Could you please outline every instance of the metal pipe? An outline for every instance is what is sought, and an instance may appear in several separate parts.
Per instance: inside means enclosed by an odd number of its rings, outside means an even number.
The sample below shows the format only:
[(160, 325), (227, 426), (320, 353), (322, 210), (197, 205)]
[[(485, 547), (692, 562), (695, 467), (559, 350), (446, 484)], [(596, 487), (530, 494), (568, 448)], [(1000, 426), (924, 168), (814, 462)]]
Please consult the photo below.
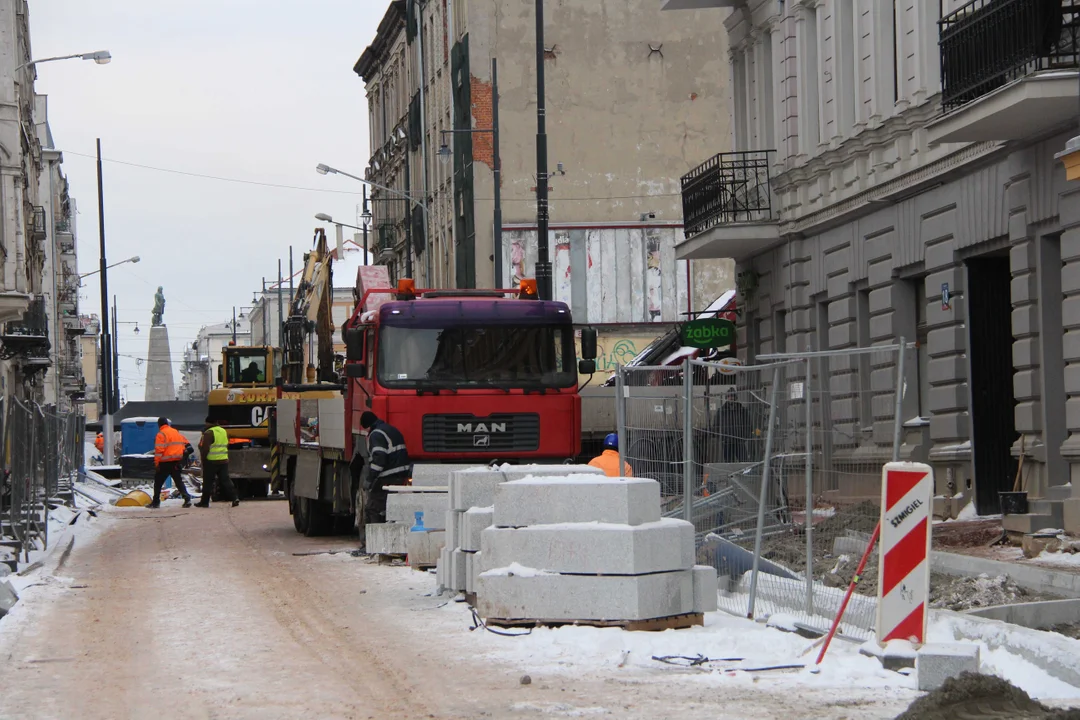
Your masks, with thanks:
[(499, 97), (497, 65), (497, 59), (492, 57), (491, 62), (492, 92), (492, 125), (493, 147), (494, 215), (493, 244), (494, 270), (494, 288), (501, 288), (503, 284), (502, 210), (501, 203), (501, 179), (502, 173), (500, 147), (500, 130)]
[(906, 341), (902, 335), (899, 339), (899, 355), (897, 363), (897, 379), (895, 391), (894, 420), (894, 433), (892, 455), (892, 462), (898, 462), (900, 458), (901, 435), (903, 426), (902, 413), (902, 403), (906, 384), (905, 369)]
[(749, 597), (747, 617), (752, 619), (754, 617), (764, 524), (765, 518), (765, 505), (771, 477), (771, 455), (780, 378), (781, 367), (777, 366), (773, 372), (773, 382), (771, 390), (767, 432), (764, 453), (764, 464), (762, 473), (757, 522)]
[(683, 465), (684, 497), (683, 503), (684, 519), (689, 522), (693, 523), (693, 476), (694, 472), (693, 451), (693, 360), (686, 358), (683, 363), (684, 385)]
[(881, 352), (887, 352), (901, 349), (903, 345), (876, 345), (871, 347), (844, 348), (825, 351), (809, 351), (793, 353), (770, 353), (756, 355), (757, 359), (769, 361), (771, 360), (780, 361), (807, 358), (829, 358), (840, 356), (866, 354)]
[(289, 252), (289, 276), (290, 284), (289, 307), (291, 314), (294, 300), (294, 293), (295, 289), (294, 282), (293, 248), (290, 245)]
[(282, 345), (283, 331), (283, 305), (282, 288), (283, 284), (282, 269), (282, 262), (280, 258), (278, 261), (278, 281), (276, 291), (277, 297), (278, 323), (277, 321), (278, 331), (278, 338), (277, 343), (273, 345), (280, 350)]
[(813, 402), (811, 390), (812, 366), (812, 360), (808, 357), (805, 362), (805, 377), (804, 390), (806, 433), (805, 485), (806, 499), (806, 517), (805, 524), (806, 546), (806, 611), (808, 616), (812, 617), (814, 613), (813, 590), (814, 585), (813, 566), (813, 512), (814, 508), (813, 491), (813, 470), (812, 466), (813, 450)]
[(103, 190), (103, 175), (100, 137), (96, 141), (97, 151), (97, 180), (99, 223), (99, 231), (101, 311), (101, 333), (102, 387), (100, 393), (102, 409), (102, 420), (104, 448), (104, 460), (106, 465), (113, 465), (115, 461), (112, 414), (112, 371), (111, 342), (109, 332), (107, 269)]
[(367, 185), (363, 185), (363, 207), (362, 216), (364, 251), (364, 259), (363, 263), (366, 267), (369, 263), (369, 228), (370, 222), (369, 218), (368, 195)]
[(624, 368), (620, 363), (616, 368), (615, 374), (616, 378), (616, 391), (615, 395), (616, 417), (616, 429), (618, 440), (618, 444), (619, 466), (620, 470), (625, 469), (625, 454), (624, 449), (627, 443), (626, 434), (626, 420), (625, 385)]
[(540, 300), (552, 300), (552, 268), (549, 260), (548, 237), (549, 216), (548, 197), (548, 149), (546, 128), (545, 73), (544, 15), (543, 0), (536, 0), (535, 5), (536, 9), (537, 107), (537, 134), (536, 143), (537, 165), (536, 189), (537, 207), (537, 242), (538, 252), (535, 272)]
[(114, 294), (113, 299), (112, 322), (112, 348), (113, 368), (112, 406), (118, 410), (120, 406), (119, 373), (118, 370), (119, 359), (118, 350), (118, 321), (117, 300)]
[[(425, 87), (426, 78), (423, 49), (423, 32), (422, 3), (416, 3), (416, 12), (417, 48), (419, 71), (419, 94), (420, 140), (421, 144), (420, 153), (422, 165), (424, 189), (423, 196), (425, 206), (431, 187), (429, 164), (426, 141), (425, 96)], [(425, 211), (422, 244), (425, 260), (425, 283), (428, 287), (432, 286), (432, 259), (428, 239), (430, 235), (430, 214)]]

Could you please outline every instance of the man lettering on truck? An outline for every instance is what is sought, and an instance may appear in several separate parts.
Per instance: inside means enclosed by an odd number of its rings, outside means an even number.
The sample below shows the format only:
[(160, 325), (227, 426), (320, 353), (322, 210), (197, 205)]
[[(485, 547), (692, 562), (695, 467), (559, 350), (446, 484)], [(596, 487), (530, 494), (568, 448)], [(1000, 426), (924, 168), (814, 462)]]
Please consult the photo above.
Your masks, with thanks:
[(405, 485), (411, 477), (412, 468), (403, 435), (396, 428), (381, 420), (373, 412), (367, 411), (361, 415), (360, 424), (368, 438), (368, 459), (361, 481), (363, 492), (363, 511), (364, 525), (385, 523), (388, 493), (385, 488), (389, 485)]

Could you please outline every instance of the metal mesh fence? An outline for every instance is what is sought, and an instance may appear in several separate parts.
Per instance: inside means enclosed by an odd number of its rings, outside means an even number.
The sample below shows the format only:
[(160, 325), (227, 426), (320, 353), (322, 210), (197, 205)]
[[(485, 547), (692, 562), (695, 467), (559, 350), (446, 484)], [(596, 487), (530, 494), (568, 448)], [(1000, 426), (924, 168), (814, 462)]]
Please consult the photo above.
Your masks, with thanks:
[[(621, 452), (636, 476), (656, 478), (661, 484), (665, 516), (689, 519), (695, 526), (698, 562), (718, 568), (721, 609), (742, 616), (784, 615), (794, 624), (824, 632), (834, 617), (878, 521), (882, 466), (897, 456), (899, 441), (897, 378), (904, 376), (900, 345), (817, 353), (766, 356), (766, 364), (744, 367), (688, 361), (678, 368), (621, 368), (616, 379)], [(868, 638), (876, 616), (877, 552), (872, 553), (839, 629), (842, 635), (860, 639)]]
[(73, 504), (73, 482), (82, 462), (84, 421), (82, 417), (72, 413), (58, 413), (49, 408), (11, 398), (4, 410), (0, 436), (3, 440), (2, 457), (3, 472), (0, 476), (0, 538), (9, 538), (21, 552), (28, 554), (31, 549), (48, 547), (48, 510), (50, 504)]

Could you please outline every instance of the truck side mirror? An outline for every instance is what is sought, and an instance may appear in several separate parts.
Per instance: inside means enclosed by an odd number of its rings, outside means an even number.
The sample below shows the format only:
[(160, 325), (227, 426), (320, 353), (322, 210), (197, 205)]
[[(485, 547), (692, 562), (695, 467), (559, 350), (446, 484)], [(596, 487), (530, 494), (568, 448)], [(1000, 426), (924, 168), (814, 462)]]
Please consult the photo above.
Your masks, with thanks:
[(224, 382), (223, 366), (219, 365), (217, 369), (217, 376), (218, 382)]
[(366, 365), (362, 362), (357, 363), (350, 363), (345, 366), (345, 374), (347, 378), (354, 379), (362, 379), (367, 377), (367, 370)]
[(346, 346), (346, 359), (351, 362), (363, 361), (365, 359), (364, 346), (364, 331), (360, 328), (348, 328), (344, 333), (344, 338)]
[(578, 361), (578, 374), (583, 375), (593, 375), (596, 371), (596, 361), (591, 359), (587, 360), (582, 359)]
[(595, 360), (597, 356), (597, 332), (595, 328), (583, 328), (581, 331), (581, 356), (583, 360)]

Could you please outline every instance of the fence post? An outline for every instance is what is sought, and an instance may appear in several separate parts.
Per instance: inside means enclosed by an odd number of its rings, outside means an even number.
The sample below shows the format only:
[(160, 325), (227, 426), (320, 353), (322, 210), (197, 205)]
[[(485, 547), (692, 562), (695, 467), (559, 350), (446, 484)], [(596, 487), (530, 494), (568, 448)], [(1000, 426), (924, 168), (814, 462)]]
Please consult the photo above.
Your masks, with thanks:
[[(812, 360), (808, 357), (805, 364), (806, 373), (804, 391), (806, 422), (805, 488), (806, 494), (806, 515), (805, 526), (806, 548), (806, 610), (809, 617), (813, 616), (814, 609), (813, 594), (814, 583), (813, 566), (813, 514), (814, 510), (813, 487), (813, 469), (812, 465), (813, 451), (813, 424), (812, 371)], [(822, 402), (826, 402), (823, 394)]]
[(906, 342), (904, 337), (899, 337), (900, 350), (897, 365), (897, 380), (895, 388), (894, 427), (894, 433), (892, 455), (892, 462), (898, 462), (900, 458), (901, 437), (903, 424), (902, 415), (902, 404), (905, 387), (905, 366)]
[(765, 515), (765, 509), (770, 479), (772, 443), (774, 436), (774, 428), (780, 379), (780, 365), (776, 365), (773, 374), (773, 381), (770, 396), (770, 403), (762, 472), (753, 560), (751, 572), (751, 582), (749, 594), (748, 618), (753, 618), (755, 609), (757, 585)]
[(620, 363), (616, 368), (616, 395), (615, 400), (618, 443), (618, 451), (620, 475), (625, 467), (624, 460), (626, 448), (629, 440), (626, 435), (626, 420), (625, 385), (624, 368)]
[(688, 358), (684, 361), (684, 432), (683, 445), (684, 517), (685, 521), (693, 522), (693, 477), (694, 473), (693, 438), (693, 361)]

